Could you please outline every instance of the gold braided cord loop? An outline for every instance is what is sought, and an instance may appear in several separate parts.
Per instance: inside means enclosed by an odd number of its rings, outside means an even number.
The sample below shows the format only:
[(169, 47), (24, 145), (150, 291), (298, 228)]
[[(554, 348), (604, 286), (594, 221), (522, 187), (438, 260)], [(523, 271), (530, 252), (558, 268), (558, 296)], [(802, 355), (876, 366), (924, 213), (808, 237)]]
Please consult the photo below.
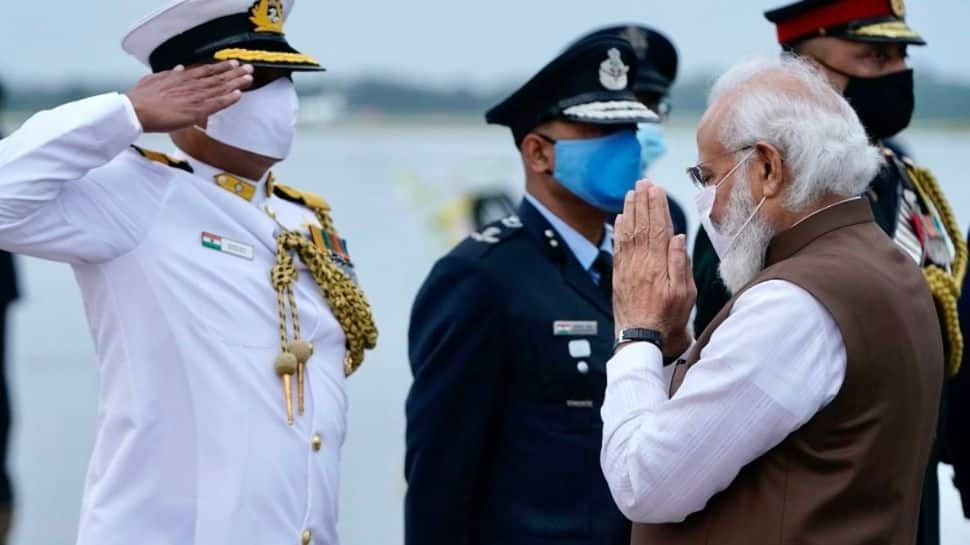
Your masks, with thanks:
[[(295, 252), (306, 265), (345, 334), (348, 353), (344, 367), (345, 375), (349, 376), (359, 368), (364, 359), (364, 351), (376, 347), (378, 334), (370, 306), (364, 294), (354, 281), (332, 261), (329, 255), (319, 249), (309, 240), (297, 232), (289, 231), (281, 231), (277, 238), (278, 246), (277, 262), (280, 263), (280, 255)], [(316, 210), (317, 216), (324, 228), (334, 233), (332, 221), (324, 211)], [(291, 284), (295, 277), (295, 268), (293, 276), (281, 274), (279, 278)], [(274, 266), (273, 275), (274, 288), (278, 277)], [(285, 324), (281, 324), (281, 331), (285, 331)], [(283, 294), (277, 289), (277, 294)]]
[[(284, 351), (287, 346), (287, 334), (285, 304), (288, 298), (292, 302), (292, 285), (296, 278), (297, 272), (292, 258), (286, 250), (285, 241), (278, 239), (277, 244), (276, 264), (271, 270), (271, 282), (277, 294), (278, 311), (280, 320), (280, 333), (281, 347)], [(291, 313), (296, 311), (291, 308)]]
[[(277, 240), (277, 249), (276, 262), (271, 271), (271, 280), (277, 295), (277, 301), (280, 326), (281, 353), (277, 358), (274, 364), (274, 368), (278, 376), (282, 379), (287, 423), (292, 426), (294, 422), (292, 378), (295, 373), (302, 378), (299, 361), (294, 354), (290, 353), (287, 338), (285, 300), (289, 299), (293, 318), (294, 334), (298, 337), (299, 328), (293, 295), (292, 285), (296, 278), (296, 271), (292, 257), (288, 254), (282, 241)], [(302, 390), (302, 382), (297, 386)]]
[(926, 267), (923, 272), (937, 306), (948, 350), (947, 363), (947, 371), (951, 377), (958, 372), (961, 364), (964, 346), (964, 340), (961, 333), (957, 303), (966, 271), (968, 259), (968, 249), (955, 217), (936, 179), (928, 169), (907, 164), (907, 170), (913, 183), (925, 202), (932, 203), (936, 208), (947, 234), (955, 249), (955, 257), (949, 272), (935, 266)]
[(946, 367), (949, 376), (954, 376), (960, 370), (964, 346), (964, 341), (960, 327), (958, 308), (959, 286), (954, 283), (952, 276), (936, 266), (929, 266), (922, 271), (936, 303), (948, 349)]
[[(326, 275), (327, 285), (334, 288), (334, 297), (325, 288), (324, 293), (347, 338), (349, 357), (345, 362), (345, 373), (348, 377), (355, 372), (364, 361), (364, 349), (374, 349), (377, 343), (378, 332), (371, 307), (365, 295), (357, 283), (312, 244), (307, 241), (305, 247), (315, 255), (320, 264), (318, 268), (311, 267), (318, 284), (322, 286), (318, 271)], [(329, 214), (329, 207), (315, 208), (316, 215), (323, 229), (337, 236), (337, 231)], [(335, 301), (339, 304), (340, 310), (334, 308)]]

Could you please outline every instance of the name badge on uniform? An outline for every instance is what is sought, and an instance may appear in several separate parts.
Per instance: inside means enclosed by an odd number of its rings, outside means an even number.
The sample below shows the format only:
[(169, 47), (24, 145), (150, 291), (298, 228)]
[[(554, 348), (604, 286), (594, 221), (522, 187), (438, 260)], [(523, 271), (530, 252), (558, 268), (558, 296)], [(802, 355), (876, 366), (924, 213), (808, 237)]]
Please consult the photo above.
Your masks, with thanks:
[(203, 232), (201, 236), (202, 246), (214, 250), (234, 256), (249, 260), (254, 259), (254, 248), (252, 246), (225, 238), (208, 232)]
[(555, 336), (593, 336), (597, 335), (598, 329), (598, 322), (594, 321), (555, 321), (553, 325), (553, 332)]

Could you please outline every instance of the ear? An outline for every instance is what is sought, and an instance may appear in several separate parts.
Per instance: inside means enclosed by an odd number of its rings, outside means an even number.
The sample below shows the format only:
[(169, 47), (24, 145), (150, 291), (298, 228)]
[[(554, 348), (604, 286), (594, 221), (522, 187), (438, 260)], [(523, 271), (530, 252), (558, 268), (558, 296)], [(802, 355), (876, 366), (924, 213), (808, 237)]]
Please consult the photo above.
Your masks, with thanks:
[(785, 170), (781, 154), (775, 146), (765, 142), (759, 141), (754, 145), (755, 153), (754, 171), (752, 179), (760, 182), (763, 196), (770, 199), (781, 195), (785, 174)]
[(554, 168), (554, 145), (538, 136), (534, 133), (529, 133), (524, 138), (520, 146), (520, 150), (525, 165), (528, 170), (537, 174), (550, 174)]

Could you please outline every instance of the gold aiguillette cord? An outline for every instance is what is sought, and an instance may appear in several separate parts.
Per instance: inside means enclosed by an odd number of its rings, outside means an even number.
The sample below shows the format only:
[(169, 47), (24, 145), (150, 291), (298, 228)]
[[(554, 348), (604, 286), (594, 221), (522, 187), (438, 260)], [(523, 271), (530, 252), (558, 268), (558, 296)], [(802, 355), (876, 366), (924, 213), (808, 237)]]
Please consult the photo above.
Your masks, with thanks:
[[(282, 353), (277, 357), (274, 368), (277, 374), (282, 380), (287, 421), (290, 426), (294, 423), (293, 390), (292, 378), (296, 374), (297, 384), (297, 407), (300, 415), (304, 414), (305, 396), (304, 397), (306, 365), (313, 353), (313, 347), (311, 343), (300, 339), (300, 323), (293, 288), (297, 273), (291, 251), (298, 246), (299, 240), (294, 241), (294, 236), (299, 239), (300, 235), (287, 230), (280, 225), (281, 231), (277, 238), (277, 247), (276, 262), (271, 271), (271, 280), (277, 295), (280, 339)], [(288, 305), (293, 334), (292, 342), (288, 338), (287, 317), (286, 306)], [(276, 221), (275, 213), (268, 206), (266, 212)]]

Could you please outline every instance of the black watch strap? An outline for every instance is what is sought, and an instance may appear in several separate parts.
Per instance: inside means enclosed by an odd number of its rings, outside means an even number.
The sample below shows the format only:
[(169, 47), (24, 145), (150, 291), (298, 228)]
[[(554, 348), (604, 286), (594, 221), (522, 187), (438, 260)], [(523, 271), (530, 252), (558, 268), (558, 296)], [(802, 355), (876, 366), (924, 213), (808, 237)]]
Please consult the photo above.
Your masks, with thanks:
[(627, 328), (620, 331), (616, 339), (614, 346), (614, 351), (624, 344), (635, 342), (646, 342), (654, 345), (663, 353), (663, 347), (662, 336), (659, 331), (643, 328)]

